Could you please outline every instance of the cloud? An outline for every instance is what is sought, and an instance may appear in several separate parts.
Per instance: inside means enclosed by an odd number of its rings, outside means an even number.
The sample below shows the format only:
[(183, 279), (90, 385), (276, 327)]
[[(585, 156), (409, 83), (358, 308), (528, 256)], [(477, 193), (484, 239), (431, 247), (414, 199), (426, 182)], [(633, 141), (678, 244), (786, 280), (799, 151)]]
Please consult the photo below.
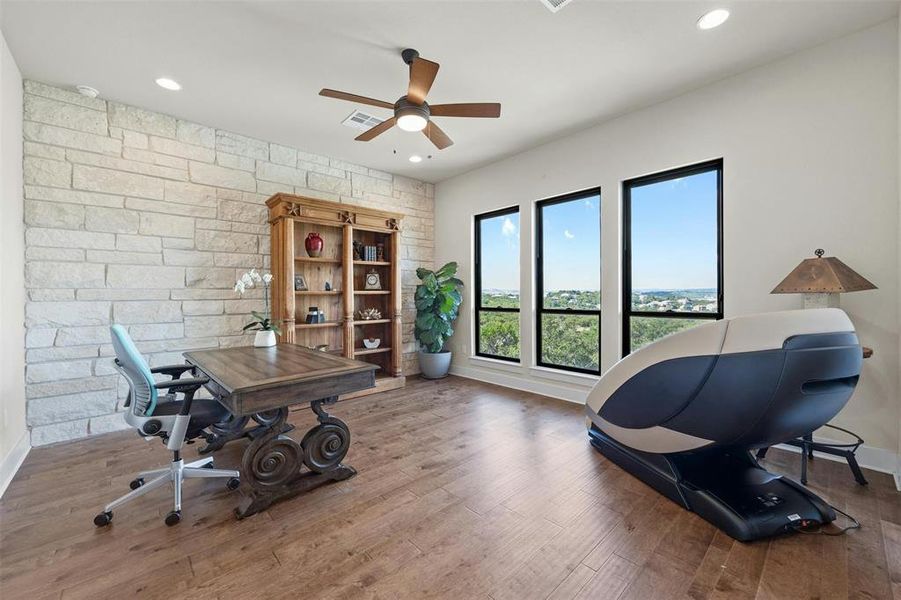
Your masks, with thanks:
[(575, 237), (576, 236), (567, 229), (565, 230), (564, 231), (564, 236), (568, 239), (574, 239)]
[(503, 222), (501, 230), (502, 234), (507, 237), (514, 236), (517, 232), (517, 228), (516, 226), (509, 217), (506, 217)]

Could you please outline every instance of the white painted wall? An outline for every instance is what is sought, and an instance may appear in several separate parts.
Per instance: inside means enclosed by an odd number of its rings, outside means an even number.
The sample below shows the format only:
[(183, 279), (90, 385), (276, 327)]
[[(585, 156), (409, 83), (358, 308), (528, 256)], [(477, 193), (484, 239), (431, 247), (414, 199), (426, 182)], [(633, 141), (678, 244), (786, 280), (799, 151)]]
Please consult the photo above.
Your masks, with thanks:
[[(533, 262), (531, 231), (534, 200), (599, 185), (602, 189), (602, 369), (609, 368), (620, 356), (620, 182), (625, 179), (718, 157), (724, 157), (725, 309), (727, 316), (801, 307), (801, 297), (768, 293), (802, 259), (821, 246), (875, 283), (879, 290), (845, 295), (841, 303), (853, 320), (863, 343), (875, 349), (875, 356), (866, 361), (858, 391), (834, 423), (853, 429), (893, 461), (899, 448), (899, 278), (898, 23), (894, 20), (788, 57), (440, 183), (436, 193), (436, 264), (455, 259), (470, 292), (452, 343), (455, 373), (582, 402), (594, 380), (534, 369)], [(522, 366), (500, 365), (472, 357), (472, 218), (474, 214), (519, 204), (521, 222)]]
[(0, 496), (27, 452), (28, 440), (25, 422), (24, 365), (24, 309), (25, 299), (24, 276), (24, 240), (22, 158), (23, 83), (19, 70), (3, 38), (0, 33), (0, 258), (0, 352)]

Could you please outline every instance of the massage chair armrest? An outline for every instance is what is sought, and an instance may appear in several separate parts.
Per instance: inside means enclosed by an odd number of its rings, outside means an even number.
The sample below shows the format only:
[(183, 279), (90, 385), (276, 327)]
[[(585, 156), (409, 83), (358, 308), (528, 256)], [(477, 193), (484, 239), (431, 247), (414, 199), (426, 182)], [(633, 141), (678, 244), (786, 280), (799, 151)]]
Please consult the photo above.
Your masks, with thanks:
[(156, 367), (150, 369), (151, 373), (158, 374), (168, 375), (175, 379), (179, 378), (187, 371), (192, 371), (195, 369), (195, 365), (186, 364), (176, 364), (172, 365), (167, 365)]

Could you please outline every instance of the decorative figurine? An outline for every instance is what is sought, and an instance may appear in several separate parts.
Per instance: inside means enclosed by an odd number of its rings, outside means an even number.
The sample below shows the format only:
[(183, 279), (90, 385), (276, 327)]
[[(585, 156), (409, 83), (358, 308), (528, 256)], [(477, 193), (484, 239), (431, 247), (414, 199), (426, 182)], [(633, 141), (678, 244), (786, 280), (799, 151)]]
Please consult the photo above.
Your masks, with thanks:
[(352, 242), (353, 252), (353, 259), (357, 261), (363, 260), (363, 244), (355, 240)]
[(305, 321), (308, 324), (313, 324), (324, 323), (326, 320), (324, 312), (319, 310), (317, 306), (311, 306), (308, 311)]
[(307, 283), (303, 275), (295, 275), (294, 280), (294, 287), (295, 291), (308, 291)]
[(380, 262), (385, 262), (385, 249), (384, 244), (380, 243), (376, 247), (376, 260)]
[(374, 308), (367, 308), (359, 311), (359, 315), (362, 320), (378, 320), (382, 317), (381, 313), (378, 309)]
[(365, 283), (364, 290), (381, 290), (380, 277), (379, 273), (372, 269), (365, 277)]
[(363, 338), (363, 345), (368, 349), (375, 349), (379, 347), (381, 340), (380, 338)]
[(310, 232), (304, 242), (306, 251), (310, 257), (320, 257), (321, 255), (324, 244), (323, 240), (317, 232)]
[(332, 287), (330, 283), (331, 282), (326, 281), (324, 285), (324, 290), (327, 291), (332, 291)]

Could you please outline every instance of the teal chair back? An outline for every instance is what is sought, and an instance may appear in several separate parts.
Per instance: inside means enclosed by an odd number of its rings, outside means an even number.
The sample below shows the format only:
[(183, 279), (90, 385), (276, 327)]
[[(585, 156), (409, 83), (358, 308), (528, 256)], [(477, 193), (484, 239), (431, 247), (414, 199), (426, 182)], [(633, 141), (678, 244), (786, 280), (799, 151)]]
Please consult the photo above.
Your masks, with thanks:
[(138, 351), (132, 339), (122, 325), (112, 325), (111, 330), (112, 344), (117, 358), (120, 364), (120, 370), (130, 385), (131, 410), (137, 417), (148, 417), (152, 415), (156, 406), (158, 397), (157, 390), (154, 386), (154, 380), (148, 364)]

